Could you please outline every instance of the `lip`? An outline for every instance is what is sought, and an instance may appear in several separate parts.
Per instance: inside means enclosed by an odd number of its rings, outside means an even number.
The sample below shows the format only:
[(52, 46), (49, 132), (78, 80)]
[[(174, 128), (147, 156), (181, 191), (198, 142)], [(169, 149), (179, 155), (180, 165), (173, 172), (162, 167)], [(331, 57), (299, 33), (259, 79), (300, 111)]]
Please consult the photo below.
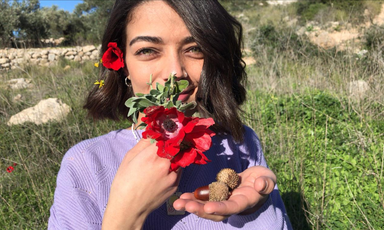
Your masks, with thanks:
[(179, 95), (178, 100), (182, 100), (180, 101), (185, 102), (189, 99), (189, 97), (194, 91), (196, 87), (192, 85), (190, 85), (182, 91)]

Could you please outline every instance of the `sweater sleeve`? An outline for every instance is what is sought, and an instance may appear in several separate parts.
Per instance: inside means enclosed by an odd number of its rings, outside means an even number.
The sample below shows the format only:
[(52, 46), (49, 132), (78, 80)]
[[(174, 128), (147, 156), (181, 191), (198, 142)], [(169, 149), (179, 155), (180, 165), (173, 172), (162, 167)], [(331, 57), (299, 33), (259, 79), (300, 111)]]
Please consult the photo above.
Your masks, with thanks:
[[(278, 229), (291, 230), (292, 228), (290, 221), (285, 209), (284, 204), (280, 195), (277, 185), (276, 185), (273, 192), (269, 196), (267, 200), (259, 210), (254, 213), (247, 215), (233, 215), (228, 219), (228, 223), (232, 226), (236, 228), (247, 229), (272, 229), (276, 230)], [(249, 163), (248, 167), (257, 166), (261, 166), (268, 167), (267, 163), (264, 157), (259, 139), (253, 130), (248, 127), (245, 127), (246, 131), (244, 144), (239, 147), (244, 149), (241, 150), (249, 153)]]
[(65, 155), (62, 161), (60, 169), (57, 178), (57, 185), (54, 196), (54, 201), (50, 211), (50, 216), (48, 224), (48, 229), (100, 229), (102, 217), (97, 205), (94, 184), (94, 178), (90, 169), (87, 165), (85, 150), (88, 143), (79, 143), (70, 149)]

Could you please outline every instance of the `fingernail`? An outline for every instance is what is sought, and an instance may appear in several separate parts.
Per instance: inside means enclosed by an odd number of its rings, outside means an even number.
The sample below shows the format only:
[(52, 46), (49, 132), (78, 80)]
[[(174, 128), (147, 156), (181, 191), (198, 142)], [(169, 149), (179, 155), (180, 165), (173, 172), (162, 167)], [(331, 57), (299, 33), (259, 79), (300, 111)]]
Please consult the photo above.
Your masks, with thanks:
[(265, 185), (265, 186), (261, 192), (265, 192), (268, 188), (268, 180), (264, 179)]

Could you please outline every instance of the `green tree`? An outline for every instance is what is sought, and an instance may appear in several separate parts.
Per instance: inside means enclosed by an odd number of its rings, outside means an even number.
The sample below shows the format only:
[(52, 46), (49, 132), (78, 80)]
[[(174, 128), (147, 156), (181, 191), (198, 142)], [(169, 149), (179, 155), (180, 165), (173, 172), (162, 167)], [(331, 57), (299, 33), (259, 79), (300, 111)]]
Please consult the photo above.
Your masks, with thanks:
[(16, 27), (17, 21), (18, 23), (18, 18), (16, 14), (14, 14), (12, 6), (9, 0), (1, 0), (0, 3), (0, 47), (5, 47), (10, 46), (12, 41), (14, 38), (14, 36), (13, 32)]
[(85, 40), (91, 43), (98, 43), (101, 41), (105, 28), (107, 21), (109, 17), (114, 4), (114, 0), (84, 0), (83, 3), (77, 5), (74, 11), (74, 15), (76, 15), (83, 23), (85, 31), (81, 35)]

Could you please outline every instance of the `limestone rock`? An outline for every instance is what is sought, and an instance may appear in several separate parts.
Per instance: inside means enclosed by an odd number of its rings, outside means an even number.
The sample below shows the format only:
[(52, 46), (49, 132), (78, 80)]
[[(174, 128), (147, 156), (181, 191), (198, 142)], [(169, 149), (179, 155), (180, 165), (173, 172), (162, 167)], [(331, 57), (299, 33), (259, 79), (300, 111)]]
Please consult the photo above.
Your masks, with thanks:
[(78, 55), (74, 57), (74, 61), (79, 62), (83, 59)]
[(248, 66), (256, 63), (256, 59), (255, 61), (254, 57), (244, 57), (243, 60), (246, 64)]
[(9, 126), (14, 125), (21, 124), (26, 122), (30, 122), (34, 123), (38, 125), (46, 123), (52, 121), (60, 121), (66, 117), (71, 110), (71, 108), (60, 100), (56, 98), (50, 98), (45, 100), (40, 101), (36, 106), (28, 108), (24, 110), (17, 114), (13, 115), (7, 123)]
[(22, 99), (22, 95), (21, 94), (17, 94), (13, 99), (15, 101), (21, 101)]
[(84, 53), (91, 52), (97, 49), (96, 48), (96, 47), (92, 45), (88, 45), (90, 46), (85, 46), (83, 47), (83, 51)]
[(0, 64), (4, 64), (9, 62), (9, 59), (5, 58), (1, 58), (0, 60)]
[(33, 84), (32, 84), (30, 79), (20, 78), (16, 78), (18, 79), (12, 79), (6, 82), (9, 88), (14, 89), (22, 89), (29, 88), (33, 87)]
[(333, 47), (337, 44), (336, 43), (335, 39), (330, 36), (329, 36), (328, 32), (321, 32), (317, 37), (315, 36), (310, 36), (310, 40), (315, 44), (325, 49), (328, 49)]
[(356, 99), (360, 99), (364, 98), (367, 92), (370, 88), (367, 82), (363, 80), (356, 80), (358, 81), (353, 81), (348, 84), (348, 85), (350, 96)]
[(51, 62), (55, 60), (56, 58), (56, 54), (52, 53), (51, 52), (48, 56), (48, 60)]

